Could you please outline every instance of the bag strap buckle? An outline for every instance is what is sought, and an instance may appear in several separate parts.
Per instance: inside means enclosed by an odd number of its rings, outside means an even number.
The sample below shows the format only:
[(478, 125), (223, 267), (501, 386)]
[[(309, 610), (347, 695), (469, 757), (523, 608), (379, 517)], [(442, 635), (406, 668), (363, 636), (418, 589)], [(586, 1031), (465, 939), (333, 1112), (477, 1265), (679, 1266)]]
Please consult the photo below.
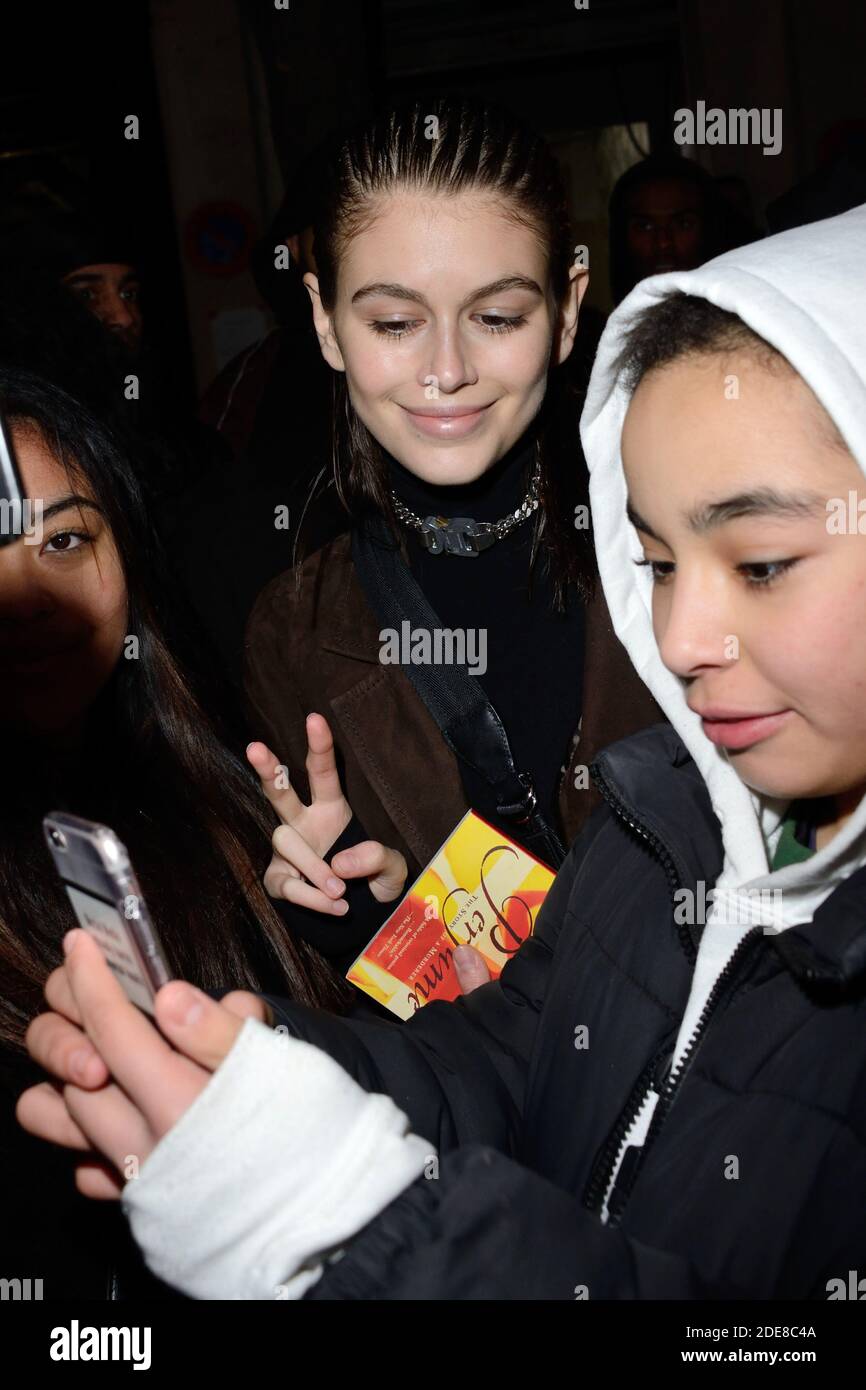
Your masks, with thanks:
[(526, 795), (521, 801), (505, 806), (498, 806), (498, 813), (504, 817), (512, 819), (519, 824), (523, 824), (529, 821), (535, 813), (537, 805), (537, 796), (531, 779), (527, 774), (520, 772), (517, 778), (526, 789)]

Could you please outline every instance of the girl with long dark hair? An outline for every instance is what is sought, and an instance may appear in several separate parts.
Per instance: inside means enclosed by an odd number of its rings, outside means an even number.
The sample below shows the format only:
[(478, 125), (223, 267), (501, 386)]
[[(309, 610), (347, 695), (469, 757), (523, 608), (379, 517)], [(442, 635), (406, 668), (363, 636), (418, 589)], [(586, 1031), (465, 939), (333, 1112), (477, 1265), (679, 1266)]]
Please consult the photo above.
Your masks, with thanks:
[(342, 994), (328, 967), (309, 948), (291, 942), (257, 881), (273, 818), (243, 763), (220, 737), (214, 708), (170, 649), (163, 629), (178, 629), (175, 596), (160, 589), (158, 548), (133, 470), (102, 426), (63, 391), (29, 374), (0, 369), (0, 402), (16, 443), (25, 479), (36, 468), (54, 500), (46, 507), (42, 545), (17, 544), (0, 551), (0, 716), (6, 736), (5, 794), (0, 801), (0, 957), (3, 963), (0, 1040), (15, 1046), (38, 1002), (46, 970), (59, 961), (59, 942), (72, 914), (42, 844), (40, 818), (55, 805), (110, 824), (127, 843), (174, 972), (194, 972), (203, 988), (282, 977), (299, 997), (336, 1004)]
[[(161, 588), (159, 555), (134, 471), (103, 426), (64, 391), (31, 374), (1, 368), (0, 403), (13, 439), (28, 497), (42, 500), (41, 532), (0, 548), (0, 725), (3, 731), (4, 763), (0, 810), (0, 1066), (11, 1119), (12, 1097), (29, 1075), (23, 1034), (40, 1005), (45, 976), (62, 960), (61, 937), (76, 921), (43, 842), (41, 818), (55, 808), (109, 823), (128, 847), (173, 974), (193, 978), (202, 988), (283, 986), (295, 998), (341, 1010), (348, 990), (312, 947), (290, 937), (261, 885), (274, 819), (248, 768), (223, 738), (211, 701), (174, 654), (181, 639), (176, 597)], [(17, 1188), (27, 1156), (10, 1157), (6, 1190)], [(24, 1201), (20, 1208), (28, 1221), (38, 1219)], [(15, 1247), (7, 1228), (4, 1248)]]

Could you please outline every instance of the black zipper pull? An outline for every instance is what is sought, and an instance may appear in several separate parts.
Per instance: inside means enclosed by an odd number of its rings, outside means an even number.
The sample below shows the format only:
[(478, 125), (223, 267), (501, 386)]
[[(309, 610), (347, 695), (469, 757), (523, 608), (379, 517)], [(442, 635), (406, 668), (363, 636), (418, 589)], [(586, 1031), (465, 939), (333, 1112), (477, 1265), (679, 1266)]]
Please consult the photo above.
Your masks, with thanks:
[[(726, 965), (716, 980), (705, 1003), (698, 1022), (685, 1050), (682, 1054), (675, 1075), (671, 1070), (669, 1058), (666, 1070), (667, 1075), (652, 1116), (643, 1144), (632, 1164), (633, 1173), (638, 1161), (654, 1143), (680, 1089), (713, 1015), (719, 1010), (723, 1001), (729, 1003), (736, 984), (736, 973), (746, 955), (763, 940), (762, 928), (755, 927), (750, 929), (740, 941)], [(615, 1216), (609, 1205), (609, 1224), (616, 1224), (628, 1198), (630, 1185), (621, 1168), (615, 1186), (624, 1188)]]

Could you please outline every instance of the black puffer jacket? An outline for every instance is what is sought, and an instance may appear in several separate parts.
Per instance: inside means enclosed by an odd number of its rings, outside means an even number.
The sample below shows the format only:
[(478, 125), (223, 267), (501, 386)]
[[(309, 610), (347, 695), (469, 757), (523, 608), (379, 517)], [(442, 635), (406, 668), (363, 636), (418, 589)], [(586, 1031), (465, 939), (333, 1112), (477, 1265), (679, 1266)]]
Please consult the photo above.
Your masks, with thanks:
[[(541, 911), (534, 935), (495, 982), (456, 1004), (433, 1003), (406, 1025), (334, 1018), (272, 999), (279, 1020), (335, 1057), (367, 1090), (387, 1092), (409, 1114), (413, 1130), (440, 1148), (439, 1177), (422, 1177), (360, 1233), (308, 1294), (309, 1298), (827, 1298), (827, 1280), (866, 1270), (866, 870), (857, 871), (823, 903), (812, 924), (776, 935), (751, 930), (713, 991), (697, 1040), (669, 1093), (665, 1070), (687, 1000), (700, 928), (676, 925), (673, 892), (715, 882), (723, 860), (719, 829), (704, 783), (672, 729), (657, 727), (617, 744), (601, 755), (592, 772), (606, 800), (574, 846)], [(618, 1148), (652, 1077), (665, 1088), (644, 1148), (623, 1164), (606, 1226), (598, 1215)], [(579, 1027), (588, 1029), (588, 1047), (574, 1045)]]

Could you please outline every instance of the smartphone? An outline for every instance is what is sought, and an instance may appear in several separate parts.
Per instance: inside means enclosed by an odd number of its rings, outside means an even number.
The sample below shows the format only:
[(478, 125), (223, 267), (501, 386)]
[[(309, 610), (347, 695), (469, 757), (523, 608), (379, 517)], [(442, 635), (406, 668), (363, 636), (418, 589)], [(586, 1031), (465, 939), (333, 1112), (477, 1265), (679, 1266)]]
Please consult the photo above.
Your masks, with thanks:
[(150, 1016), (154, 1015), (154, 993), (171, 977), (125, 846), (109, 827), (57, 811), (43, 818), (45, 839), (80, 926), (97, 940), (111, 969), (130, 1000)]
[(28, 520), (25, 511), (25, 501), (22, 481), (16, 462), (10, 432), (0, 411), (0, 546), (10, 544), (21, 537)]

